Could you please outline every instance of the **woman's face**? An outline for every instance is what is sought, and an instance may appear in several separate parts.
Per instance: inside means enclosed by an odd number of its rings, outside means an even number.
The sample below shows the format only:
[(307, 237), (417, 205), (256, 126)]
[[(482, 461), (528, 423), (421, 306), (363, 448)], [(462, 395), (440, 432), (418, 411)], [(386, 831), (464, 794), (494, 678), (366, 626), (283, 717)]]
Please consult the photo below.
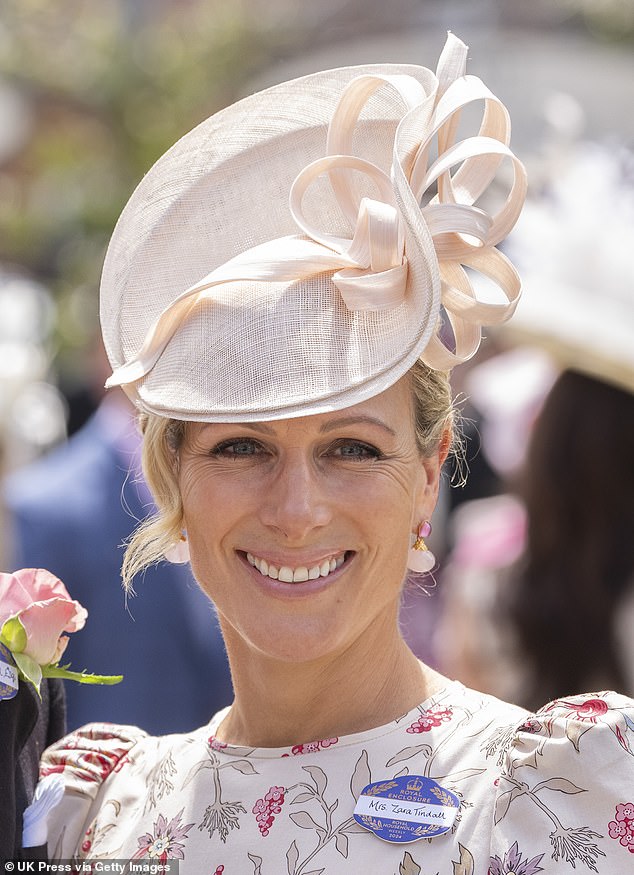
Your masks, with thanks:
[(441, 454), (422, 460), (417, 448), (413, 423), (412, 397), (406, 377), (382, 394), (341, 411), (263, 423), (235, 424), (189, 423), (180, 455), (179, 478), (193, 571), (198, 582), (216, 605), (229, 646), (236, 635), (248, 646), (273, 658), (294, 661), (317, 659), (344, 650), (368, 630), (393, 635), (411, 531), (432, 514), (437, 495)]

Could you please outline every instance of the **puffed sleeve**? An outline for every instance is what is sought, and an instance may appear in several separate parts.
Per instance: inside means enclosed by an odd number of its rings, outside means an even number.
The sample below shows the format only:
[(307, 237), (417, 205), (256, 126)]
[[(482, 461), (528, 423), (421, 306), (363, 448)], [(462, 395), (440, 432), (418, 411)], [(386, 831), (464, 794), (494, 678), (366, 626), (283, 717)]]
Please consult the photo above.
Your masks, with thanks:
[(634, 871), (634, 701), (620, 694), (603, 692), (560, 699), (548, 704), (522, 722), (508, 748), (502, 773), (498, 782), (492, 839), (490, 875), (515, 872), (531, 875), (541, 872), (571, 873), (588, 870), (605, 875)]
[(48, 851), (50, 859), (70, 859), (81, 850), (81, 845), (85, 840), (85, 830), (99, 808), (108, 778), (122, 768), (138, 741), (146, 737), (147, 733), (135, 727), (96, 723), (89, 724), (66, 736), (47, 749), (41, 758), (40, 778), (56, 773), (62, 773), (65, 784), (64, 798), (51, 812), (48, 819)]

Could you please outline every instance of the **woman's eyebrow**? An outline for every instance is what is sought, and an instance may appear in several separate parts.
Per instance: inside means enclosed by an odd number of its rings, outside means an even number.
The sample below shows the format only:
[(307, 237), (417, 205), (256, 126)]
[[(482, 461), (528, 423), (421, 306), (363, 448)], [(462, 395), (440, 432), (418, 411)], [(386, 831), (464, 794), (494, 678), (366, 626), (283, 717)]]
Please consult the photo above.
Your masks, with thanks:
[(396, 432), (381, 419), (367, 415), (355, 415), (353, 416), (343, 417), (332, 420), (326, 423), (321, 427), (320, 431), (325, 432), (331, 431), (341, 427), (352, 425), (367, 424), (377, 426), (386, 431), (393, 436), (396, 436)]
[[(265, 423), (255, 422), (245, 422), (243, 423), (231, 423), (237, 430), (254, 431), (269, 435), (276, 433), (273, 428)], [(204, 433), (210, 426), (223, 425), (229, 425), (228, 423), (205, 423), (200, 431)]]

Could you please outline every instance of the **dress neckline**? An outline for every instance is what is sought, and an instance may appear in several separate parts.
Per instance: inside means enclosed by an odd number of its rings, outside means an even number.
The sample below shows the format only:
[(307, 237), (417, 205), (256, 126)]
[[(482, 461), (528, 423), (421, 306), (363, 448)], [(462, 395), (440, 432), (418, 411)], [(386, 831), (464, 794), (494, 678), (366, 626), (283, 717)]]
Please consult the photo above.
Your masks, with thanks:
[(206, 741), (209, 747), (214, 751), (232, 756), (275, 759), (306, 753), (312, 753), (335, 746), (339, 748), (368, 742), (387, 735), (407, 724), (408, 720), (414, 724), (425, 712), (441, 711), (443, 702), (452, 694), (464, 690), (463, 684), (455, 680), (450, 680), (445, 685), (409, 711), (386, 724), (358, 732), (334, 738), (301, 743), (295, 745), (279, 747), (251, 747), (222, 742), (214, 736), (230, 709), (230, 705), (216, 713), (205, 729), (208, 734)]

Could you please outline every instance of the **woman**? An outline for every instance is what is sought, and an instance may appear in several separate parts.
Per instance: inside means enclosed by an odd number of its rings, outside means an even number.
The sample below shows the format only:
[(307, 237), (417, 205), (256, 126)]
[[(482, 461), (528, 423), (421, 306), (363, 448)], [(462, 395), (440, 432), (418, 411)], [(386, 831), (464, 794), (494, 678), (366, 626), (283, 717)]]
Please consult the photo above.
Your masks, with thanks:
[[(161, 514), (130, 543), (124, 570), (125, 581), (162, 555), (191, 562), (195, 577), (216, 606), (232, 669), (236, 700), (191, 735), (150, 738), (134, 728), (92, 725), (48, 750), (42, 770), (63, 772), (68, 792), (50, 824), (49, 851), (55, 857), (179, 860), (188, 872), (312, 875), (316, 873), (539, 872), (549, 857), (592, 867), (608, 856), (613, 869), (627, 859), (627, 850), (607, 834), (628, 797), (605, 776), (584, 774), (589, 755), (611, 757), (625, 782), (634, 761), (618, 740), (631, 741), (626, 699), (593, 697), (591, 731), (568, 742), (566, 728), (589, 714), (586, 698), (559, 703), (529, 723), (523, 710), (462, 688), (417, 662), (397, 632), (398, 605), (407, 565), (420, 572), (434, 565), (425, 544), (443, 463), (452, 442), (452, 411), (446, 370), (478, 348), (481, 323), (507, 318), (520, 290), (515, 271), (495, 247), (516, 220), (526, 188), (523, 169), (509, 149), (507, 111), (476, 78), (464, 76), (466, 46), (450, 35), (435, 75), (422, 67), (384, 66), (328, 71), (270, 89), (223, 111), (182, 139), (146, 176), (123, 213), (108, 251), (102, 284), (102, 323), (115, 385), (123, 385), (144, 415), (145, 469)], [(505, 159), (514, 169), (509, 196), (493, 217), (474, 205)], [(475, 99), (487, 106), (479, 136), (454, 143), (460, 109)], [(503, 289), (506, 302), (478, 303), (462, 264), (482, 271)], [(450, 350), (437, 334), (441, 302), (454, 330)]]

